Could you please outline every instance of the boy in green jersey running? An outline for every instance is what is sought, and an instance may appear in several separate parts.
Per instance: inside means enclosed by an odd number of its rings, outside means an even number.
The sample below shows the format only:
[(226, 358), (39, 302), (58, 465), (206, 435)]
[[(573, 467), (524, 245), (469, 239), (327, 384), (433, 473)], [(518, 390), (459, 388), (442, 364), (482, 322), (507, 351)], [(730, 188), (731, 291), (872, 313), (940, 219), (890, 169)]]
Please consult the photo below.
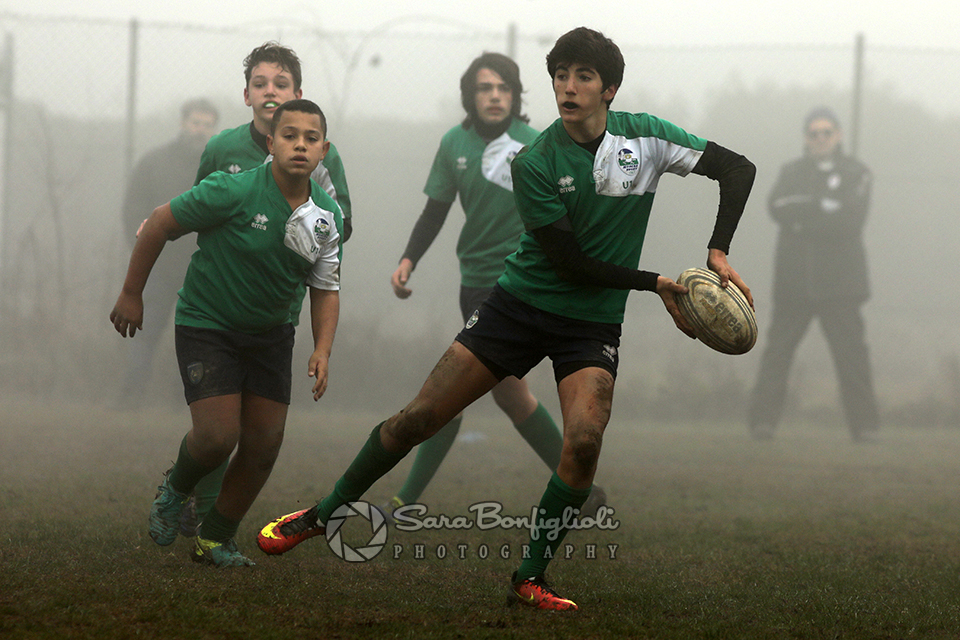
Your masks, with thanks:
[[(252, 50), (243, 61), (245, 84), (243, 94), (245, 104), (251, 108), (253, 116), (251, 122), (232, 129), (224, 130), (210, 139), (202, 154), (195, 184), (217, 171), (236, 173), (256, 168), (271, 159), (266, 140), (276, 108), (288, 101), (302, 97), (302, 72), (300, 60), (294, 50), (269, 40)], [(342, 241), (346, 243), (351, 233), (351, 204), (342, 162), (334, 144), (329, 142), (329, 149), (310, 177), (333, 198), (340, 207), (343, 219)], [(226, 470), (226, 464), (210, 474), (197, 485), (184, 510), (181, 535), (190, 536), (209, 511), (220, 489), (220, 483)], [(300, 295), (295, 297), (291, 309), (292, 322), (296, 325), (299, 320), (305, 290), (301, 289)]]
[[(460, 307), (464, 323), (492, 291), (503, 270), (503, 260), (517, 248), (523, 225), (514, 203), (510, 164), (516, 153), (538, 135), (521, 111), (522, 86), (519, 69), (515, 62), (502, 54), (488, 52), (473, 60), (460, 80), (462, 104), (467, 114), (463, 122), (452, 128), (443, 136), (426, 183), (427, 203), (414, 228), (399, 264), (390, 280), (396, 296), (404, 300), (413, 294), (407, 283), (418, 262), (435, 239), (458, 195), (465, 215), (457, 246), (461, 274)], [(559, 464), (562, 445), (562, 435), (546, 409), (531, 393), (525, 381), (509, 375), (491, 391), (496, 404), (510, 419), (517, 430), (552, 471)], [(416, 502), (448, 453), (460, 429), (463, 415), (458, 415), (435, 435), (420, 445), (413, 465), (403, 486), (388, 504), (380, 507), (391, 520), (395, 511)], [(604, 490), (595, 486), (590, 504), (582, 510), (592, 515), (605, 501)]]
[(312, 394), (316, 401), (326, 392), (329, 359), (339, 314), (340, 231), (343, 224), (337, 204), (309, 177), (328, 149), (323, 112), (309, 100), (292, 100), (278, 107), (266, 142), (275, 159), (255, 169), (235, 175), (218, 173), (154, 211), (141, 227), (130, 261), (125, 281), (110, 318), (120, 335), (133, 337), (143, 324), (143, 290), (150, 272), (167, 241), (174, 240), (191, 231), (197, 232), (198, 249), (191, 258), (176, 311), (176, 345), (179, 365), (193, 426), (182, 441), (176, 463), (163, 479), (150, 514), (150, 535), (158, 545), (171, 545), (177, 537), (183, 505), (199, 480), (223, 464), (235, 449), (214, 506), (199, 527), (192, 559), (217, 566), (245, 566), (254, 564), (239, 552), (234, 540), (239, 524), (268, 478), (280, 448), (291, 391), (291, 365), (295, 330), (290, 315), (291, 302), (305, 282), (309, 289), (314, 349), (309, 359), (307, 374), (315, 378)]
[(577, 513), (588, 497), (596, 470), (604, 431), (610, 417), (625, 303), (629, 290), (656, 292), (678, 329), (693, 338), (693, 332), (680, 313), (674, 297), (687, 289), (659, 274), (638, 269), (641, 248), (657, 183), (664, 173), (703, 175), (720, 182), (719, 207), (708, 246), (707, 266), (717, 273), (724, 286), (733, 281), (753, 303), (749, 289), (727, 260), (729, 246), (753, 184), (755, 167), (747, 158), (653, 116), (609, 110), (622, 80), (624, 62), (618, 47), (600, 33), (581, 27), (562, 36), (546, 58), (560, 118), (516, 156), (511, 166), (515, 201), (525, 228), (518, 249), (509, 256), (494, 291), (468, 321), (410, 404), (378, 426), (331, 492), (317, 506), (280, 517), (262, 529), (257, 544), (268, 553), (282, 553), (307, 538), (324, 532), (327, 520), (342, 505), (355, 500), (418, 444), (438, 431), (458, 413), (510, 375), (520, 378), (546, 356), (552, 360), (563, 419), (563, 444), (560, 463), (546, 485), (526, 555), (510, 582), (507, 601), (547, 610), (576, 610), (576, 603), (557, 594), (544, 580), (544, 571), (570, 529), (596, 523), (576, 521)]

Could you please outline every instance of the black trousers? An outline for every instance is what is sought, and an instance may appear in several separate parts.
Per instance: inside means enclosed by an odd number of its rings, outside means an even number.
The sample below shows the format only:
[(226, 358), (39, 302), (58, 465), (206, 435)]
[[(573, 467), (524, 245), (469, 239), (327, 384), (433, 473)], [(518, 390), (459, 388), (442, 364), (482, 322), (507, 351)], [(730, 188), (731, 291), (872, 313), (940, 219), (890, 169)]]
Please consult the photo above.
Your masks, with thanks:
[(854, 436), (878, 430), (879, 416), (873, 385), (868, 350), (864, 337), (864, 324), (859, 304), (840, 301), (830, 301), (800, 305), (776, 305), (768, 333), (768, 340), (761, 359), (760, 368), (749, 411), (749, 424), (751, 428), (775, 428), (782, 418), (790, 368), (798, 345), (806, 333), (813, 319), (818, 319), (830, 349), (840, 387), (840, 396), (847, 423)]

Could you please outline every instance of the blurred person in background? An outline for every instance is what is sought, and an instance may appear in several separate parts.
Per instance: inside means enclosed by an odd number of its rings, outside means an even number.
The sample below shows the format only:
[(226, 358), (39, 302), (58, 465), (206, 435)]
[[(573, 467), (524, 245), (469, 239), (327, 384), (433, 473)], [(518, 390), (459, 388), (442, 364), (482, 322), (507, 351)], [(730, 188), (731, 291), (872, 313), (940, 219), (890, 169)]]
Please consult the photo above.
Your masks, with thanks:
[(771, 439), (783, 415), (789, 370), (797, 348), (814, 318), (819, 320), (834, 361), (846, 421), (854, 441), (871, 440), (878, 431), (879, 417), (873, 385), (861, 307), (869, 298), (867, 263), (862, 234), (868, 211), (871, 188), (871, 173), (863, 163), (843, 152), (841, 127), (835, 112), (823, 106), (811, 111), (804, 121), (804, 155), (784, 165), (768, 199), (769, 213), (779, 226), (773, 292), (774, 307), (748, 417), (748, 425), (754, 439)]
[[(139, 229), (144, 220), (145, 213), (192, 188), (197, 164), (206, 144), (215, 131), (218, 120), (218, 111), (211, 102), (204, 99), (193, 99), (182, 104), (179, 134), (171, 141), (146, 153), (133, 168), (123, 203), (122, 218), (124, 235), (133, 249)], [(142, 333), (141, 339), (127, 344), (127, 359), (125, 379), (116, 405), (121, 409), (131, 409), (140, 405), (144, 399), (159, 341), (170, 321), (190, 256), (197, 247), (191, 242), (182, 242), (175, 245), (162, 255), (154, 268), (152, 277), (144, 292), (144, 304), (150, 311), (153, 320)]]
[[(390, 282), (397, 297), (405, 300), (413, 293), (407, 284), (417, 264), (437, 236), (458, 194), (465, 216), (457, 246), (461, 277), (459, 304), (465, 324), (491, 292), (504, 268), (504, 259), (517, 249), (524, 227), (514, 202), (510, 164), (516, 153), (538, 135), (521, 112), (521, 96), (523, 89), (517, 64), (504, 54), (487, 52), (472, 61), (460, 80), (461, 100), (467, 117), (443, 136), (424, 188), (427, 200)], [(505, 413), (519, 433), (551, 470), (558, 467), (564, 438), (546, 408), (533, 396), (524, 380), (509, 376), (491, 390), (497, 406)], [(394, 510), (416, 502), (433, 477), (457, 437), (463, 417), (460, 413), (434, 436), (420, 444), (412, 467), (401, 490), (381, 509), (390, 519)], [(607, 500), (603, 489), (595, 485), (590, 500), (580, 512), (591, 516)]]

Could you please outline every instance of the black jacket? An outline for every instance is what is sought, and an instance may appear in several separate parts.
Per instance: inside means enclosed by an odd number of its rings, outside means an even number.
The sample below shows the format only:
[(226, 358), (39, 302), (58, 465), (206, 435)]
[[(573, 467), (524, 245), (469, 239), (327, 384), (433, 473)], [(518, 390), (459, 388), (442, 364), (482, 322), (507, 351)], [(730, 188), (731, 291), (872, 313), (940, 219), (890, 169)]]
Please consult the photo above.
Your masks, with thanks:
[(784, 304), (816, 302), (843, 299), (861, 304), (869, 298), (867, 264), (862, 234), (869, 205), (871, 178), (870, 169), (854, 158), (839, 154), (828, 160), (816, 160), (806, 156), (783, 166), (768, 201), (770, 213), (780, 227), (774, 283), (774, 301)]

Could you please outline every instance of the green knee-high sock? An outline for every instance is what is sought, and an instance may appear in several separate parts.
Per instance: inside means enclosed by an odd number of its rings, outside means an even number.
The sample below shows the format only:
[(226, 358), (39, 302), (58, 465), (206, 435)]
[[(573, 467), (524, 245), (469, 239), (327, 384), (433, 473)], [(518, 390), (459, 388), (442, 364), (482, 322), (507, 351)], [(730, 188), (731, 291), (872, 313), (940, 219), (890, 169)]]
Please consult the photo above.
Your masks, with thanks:
[(212, 508), (218, 496), (226, 470), (229, 464), (230, 460), (228, 459), (221, 465), (206, 475), (198, 482), (194, 488), (195, 504), (198, 521), (202, 521)]
[(417, 455), (405, 482), (403, 486), (397, 494), (397, 498), (406, 505), (417, 501), (435, 474), (451, 447), (456, 438), (462, 422), (462, 416), (457, 416), (443, 427), (439, 432), (419, 445)]
[(544, 462), (552, 472), (556, 470), (560, 462), (563, 440), (562, 434), (543, 404), (539, 402), (537, 407), (533, 413), (521, 423), (515, 425), (516, 429)]
[(203, 520), (200, 528), (199, 535), (202, 538), (219, 542), (225, 542), (235, 537), (241, 521), (236, 521), (229, 519), (224, 516), (213, 506), (207, 515)]
[(333, 512), (341, 505), (358, 500), (374, 482), (391, 470), (410, 450), (399, 453), (391, 453), (385, 450), (380, 439), (381, 423), (374, 428), (368, 439), (344, 474), (336, 483), (333, 492), (319, 503), (318, 521), (325, 524)]
[(171, 471), (169, 478), (170, 485), (178, 492), (188, 494), (192, 492), (203, 477), (212, 472), (214, 468), (201, 464), (188, 452), (185, 435), (180, 446), (178, 457)]
[[(563, 482), (555, 472), (549, 481), (538, 508), (538, 523), (564, 522), (563, 513), (568, 507), (579, 510), (589, 495), (591, 489), (573, 489)], [(517, 574), (517, 581), (533, 578), (543, 574), (569, 529), (548, 525), (545, 529), (538, 530), (536, 537), (531, 536), (529, 557), (523, 560)]]

